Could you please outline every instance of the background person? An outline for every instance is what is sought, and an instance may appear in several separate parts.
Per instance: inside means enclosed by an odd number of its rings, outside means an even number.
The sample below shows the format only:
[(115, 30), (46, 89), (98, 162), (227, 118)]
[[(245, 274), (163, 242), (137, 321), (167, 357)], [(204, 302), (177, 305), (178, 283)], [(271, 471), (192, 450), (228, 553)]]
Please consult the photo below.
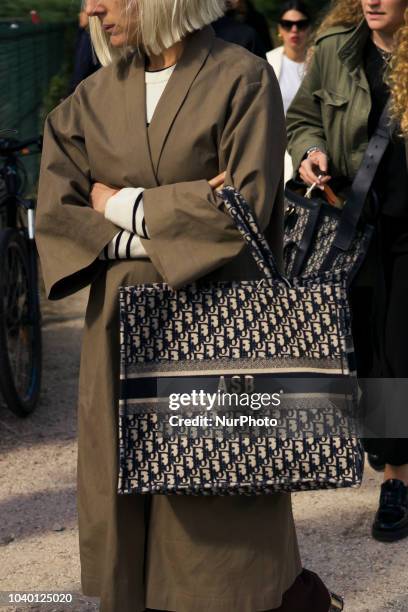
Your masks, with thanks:
[(231, 0), (231, 4), (236, 13), (237, 19), (254, 29), (261, 40), (264, 48), (267, 50), (273, 46), (272, 41), (269, 24), (264, 14), (257, 10), (252, 0)]
[[(388, 82), (392, 83), (395, 114), (400, 121), (394, 127), (391, 141), (376, 174), (374, 186), (375, 198), (369, 198), (363, 216), (376, 226), (375, 238), (363, 267), (354, 283), (352, 298), (353, 319), (358, 373), (361, 378), (408, 378), (408, 204), (407, 137), (406, 106), (408, 98), (406, 26), (404, 20), (407, 0), (339, 0), (322, 24), (311, 64), (299, 91), (288, 112), (289, 150), (305, 184), (322, 184), (332, 177), (347, 177), (351, 183), (357, 172), (365, 151), (389, 96)], [(364, 442), (367, 450), (382, 459), (385, 465), (384, 482), (381, 488), (380, 503), (372, 528), (372, 535), (379, 540), (392, 541), (408, 536), (408, 439), (375, 439)]]
[[(311, 16), (304, 2), (300, 0), (290, 0), (283, 3), (278, 16), (278, 35), (283, 44), (277, 48), (270, 51), (266, 54), (267, 59), (273, 68), (278, 79), (283, 100), (285, 115), (299, 88), (305, 73), (306, 57), (311, 31)], [(285, 153), (285, 182), (292, 178), (293, 168), (290, 154)]]
[(277, 81), (268, 64), (245, 50), (216, 38), (209, 24), (222, 14), (223, 0), (127, 0), (88, 0), (86, 5), (95, 49), (105, 67), (78, 85), (76, 92), (49, 115), (46, 126), (38, 202), (37, 239), (48, 297), (56, 300), (91, 284), (84, 331), (79, 388), (78, 501), (82, 584), (85, 595), (101, 597), (101, 612), (142, 612), (146, 607), (154, 610), (248, 612), (272, 609), (286, 612), (328, 612), (330, 594), (317, 576), (301, 568), (289, 494), (205, 497), (117, 495), (117, 428), (119, 365), (118, 287), (164, 281), (176, 288), (204, 276), (219, 280), (259, 278), (258, 271), (230, 217), (221, 210), (214, 192), (224, 181), (240, 190), (252, 207), (279, 259), (282, 245), (282, 188), (283, 156), (286, 139), (283, 110)]
[(265, 46), (261, 36), (250, 24), (246, 23), (243, 17), (241, 19), (241, 13), (237, 10), (240, 4), (240, 0), (227, 0), (226, 4), (227, 8), (226, 14), (212, 24), (217, 36), (228, 42), (234, 43), (245, 48), (261, 58), (264, 58), (266, 51), (269, 47)]
[(84, 10), (79, 13), (78, 33), (75, 48), (75, 52), (73, 72), (70, 87), (69, 93), (72, 93), (76, 88), (80, 82), (92, 74), (101, 66), (93, 50), (88, 28), (89, 22), (88, 16)]

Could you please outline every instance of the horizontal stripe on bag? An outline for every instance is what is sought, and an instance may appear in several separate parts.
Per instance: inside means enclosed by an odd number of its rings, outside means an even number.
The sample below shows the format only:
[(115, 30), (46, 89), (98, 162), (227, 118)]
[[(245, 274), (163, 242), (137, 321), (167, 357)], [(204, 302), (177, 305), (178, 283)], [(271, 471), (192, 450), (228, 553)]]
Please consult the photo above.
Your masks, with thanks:
[(267, 374), (297, 376), (304, 374), (325, 375), (345, 375), (345, 368), (305, 368), (301, 367), (297, 368), (290, 367), (290, 368), (268, 368), (263, 369), (245, 368), (238, 370), (236, 368), (228, 370), (217, 370), (213, 369), (203, 370), (191, 370), (173, 371), (153, 370), (149, 372), (127, 372), (120, 375), (121, 380), (128, 379), (126, 380), (134, 379), (163, 378), (213, 376), (217, 376), (226, 375), (230, 376), (237, 375), (269, 375)]
[(241, 389), (227, 388), (230, 379), (226, 378), (227, 390), (219, 389), (220, 383), (220, 375), (200, 376), (180, 376), (172, 377), (168, 376), (164, 379), (156, 377), (137, 378), (122, 380), (120, 384), (120, 399), (142, 399), (162, 397), (174, 394), (190, 394), (194, 391), (214, 394), (218, 392), (241, 395), (247, 393), (294, 393), (298, 395), (309, 394), (337, 394), (344, 395), (350, 393), (356, 381), (347, 376), (341, 375), (334, 377), (332, 372), (330, 376), (304, 377), (283, 376), (271, 378), (269, 374), (262, 374), (254, 376), (252, 371), (253, 383), (253, 388), (247, 391), (244, 384)]
[(245, 369), (260, 373), (267, 372), (275, 373), (280, 371), (286, 373), (303, 371), (311, 373), (327, 372), (344, 373), (347, 369), (349, 357), (346, 353), (328, 357), (304, 357), (300, 358), (294, 357), (281, 357), (277, 358), (263, 357), (250, 358), (246, 357), (233, 358), (229, 357), (198, 359), (159, 359), (148, 361), (143, 360), (130, 362), (124, 351), (121, 356), (121, 373), (126, 372), (126, 378), (141, 376), (149, 376), (150, 374), (170, 372), (174, 376), (178, 373), (192, 372), (209, 373), (238, 371), (244, 373)]

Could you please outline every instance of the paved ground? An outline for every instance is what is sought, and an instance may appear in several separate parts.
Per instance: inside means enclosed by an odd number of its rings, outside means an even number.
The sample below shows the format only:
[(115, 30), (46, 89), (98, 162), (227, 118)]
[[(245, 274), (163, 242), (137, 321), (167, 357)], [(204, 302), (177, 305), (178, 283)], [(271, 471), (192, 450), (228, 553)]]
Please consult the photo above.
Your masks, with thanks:
[[(60, 591), (77, 593), (74, 607), (52, 605), (27, 608), (31, 610), (73, 610), (83, 612), (98, 609), (97, 601), (80, 596), (75, 496), (76, 427), (75, 412), (82, 317), (86, 296), (84, 291), (79, 297), (70, 298), (64, 302), (44, 305), (44, 390), (41, 404), (36, 413), (26, 420), (18, 420), (4, 408), (0, 408), (0, 591)], [(294, 498), (295, 513), (304, 565), (319, 573), (330, 588), (345, 596), (347, 612), (408, 612), (408, 540), (385, 546), (369, 538), (370, 523), (376, 508), (380, 477), (368, 469), (361, 490), (297, 494)], [(22, 607), (5, 607), (0, 610), (18, 611)]]

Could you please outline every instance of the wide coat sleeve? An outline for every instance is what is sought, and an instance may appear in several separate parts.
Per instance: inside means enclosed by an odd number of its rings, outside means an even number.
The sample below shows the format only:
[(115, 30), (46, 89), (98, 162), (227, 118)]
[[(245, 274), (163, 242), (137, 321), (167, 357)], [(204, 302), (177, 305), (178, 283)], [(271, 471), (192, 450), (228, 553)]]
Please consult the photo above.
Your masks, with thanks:
[(326, 141), (321, 112), (321, 105), (319, 95), (322, 89), (320, 59), (321, 47), (317, 46), (315, 50), (305, 77), (293, 101), (288, 110), (286, 118), (288, 139), (288, 149), (293, 161), (293, 166), (296, 172), (298, 170), (307, 150), (313, 146), (317, 146), (323, 151), (327, 151)]
[(89, 199), (91, 184), (90, 172), (81, 123), (81, 111), (79, 98), (75, 94), (66, 100), (50, 114), (46, 120), (39, 186), (36, 223), (36, 238), (47, 294), (50, 299), (59, 299), (77, 291), (91, 282), (104, 264), (98, 258), (100, 253), (118, 231), (117, 227), (107, 220), (90, 206)]
[[(227, 263), (237, 256), (244, 248), (244, 242), (206, 180), (160, 186), (144, 191), (144, 212), (150, 240), (143, 240), (143, 245), (156, 268), (167, 283), (174, 287), (178, 287), (205, 275)], [(223, 126), (218, 151), (220, 171), (226, 171), (225, 185), (231, 185), (241, 192), (253, 209), (262, 229), (268, 225), (274, 206), (283, 206), (281, 195), (284, 153), (286, 145), (285, 123), (282, 102), (278, 83), (271, 67), (258, 60), (257, 78), (240, 85), (231, 97), (227, 120)]]

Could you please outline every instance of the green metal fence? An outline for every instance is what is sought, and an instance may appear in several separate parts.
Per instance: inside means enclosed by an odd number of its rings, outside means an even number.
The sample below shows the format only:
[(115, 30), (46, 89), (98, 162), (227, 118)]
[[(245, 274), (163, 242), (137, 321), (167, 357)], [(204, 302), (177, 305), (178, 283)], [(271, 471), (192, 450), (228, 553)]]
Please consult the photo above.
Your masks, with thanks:
[[(41, 132), (40, 113), (42, 102), (52, 76), (59, 71), (64, 60), (64, 41), (67, 28), (72, 27), (72, 23), (52, 24), (40, 24), (36, 25), (20, 23), (14, 28), (11, 23), (0, 23), (0, 128), (17, 128), (20, 138), (28, 138)], [(30, 163), (29, 171), (31, 175), (35, 172), (35, 163)]]

